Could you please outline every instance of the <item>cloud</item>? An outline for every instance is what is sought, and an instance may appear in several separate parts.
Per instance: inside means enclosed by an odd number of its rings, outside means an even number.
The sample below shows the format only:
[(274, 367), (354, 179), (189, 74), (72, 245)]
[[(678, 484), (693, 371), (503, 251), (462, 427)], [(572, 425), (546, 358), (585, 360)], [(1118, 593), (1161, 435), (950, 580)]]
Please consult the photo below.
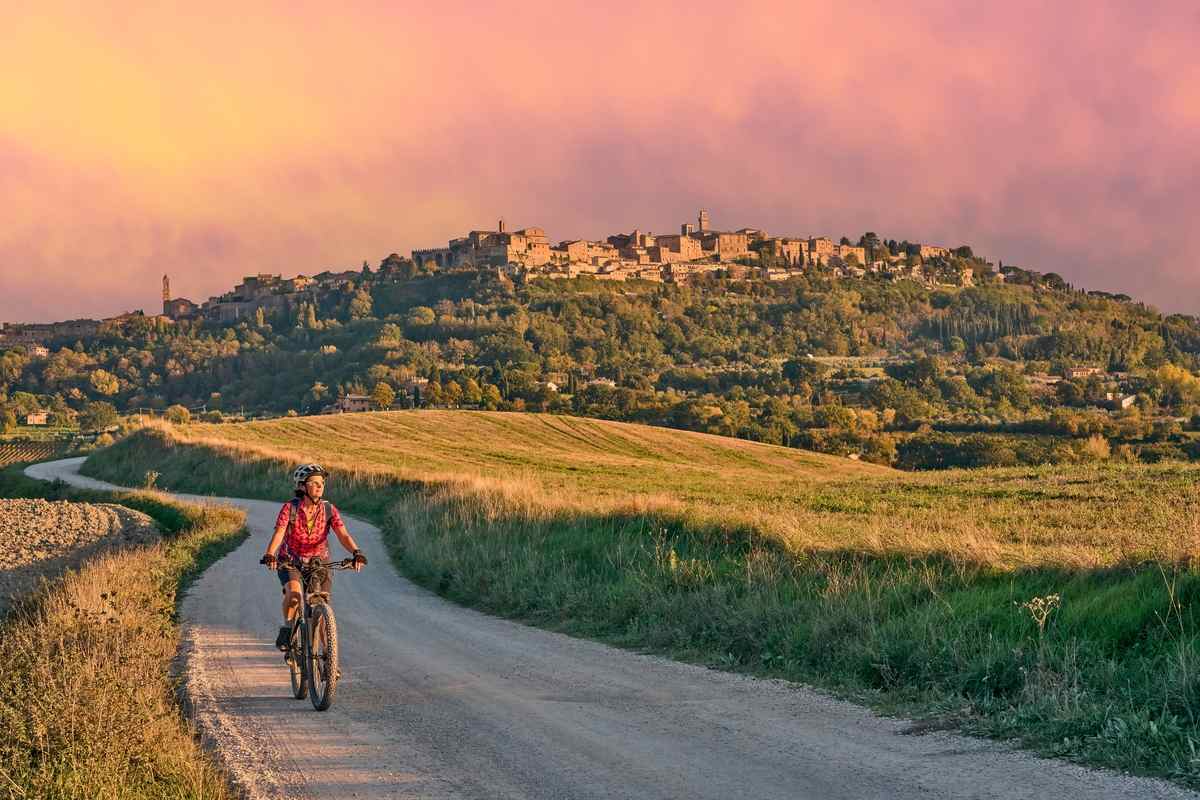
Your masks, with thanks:
[(868, 229), (890, 237), (972, 246), (991, 258), (1060, 273), (1079, 285), (1129, 292), (1171, 310), (1197, 311), (1186, 233), (1200, 205), (1195, 42), (1200, 19), (1185, 3), (1097, 3), (1085, 15), (1070, 7), (1016, 2), (982, 9), (959, 3), (878, 4), (631, 4), (599, 11), (573, 4), (388, 4), (360, 2), (333, 9), (316, 3), (258, 5), (253, 13), (120, 3), (89, 14), (72, 9), (8, 13), (0, 38), (0, 320), (47, 319), (157, 307), (160, 276), (169, 272), (175, 292), (200, 300), (255, 272), (311, 273), (435, 244), (504, 216), (515, 226), (539, 224), (560, 240), (630, 229), (672, 230), (705, 206), (721, 226), (759, 225), (773, 232), (855, 236)]

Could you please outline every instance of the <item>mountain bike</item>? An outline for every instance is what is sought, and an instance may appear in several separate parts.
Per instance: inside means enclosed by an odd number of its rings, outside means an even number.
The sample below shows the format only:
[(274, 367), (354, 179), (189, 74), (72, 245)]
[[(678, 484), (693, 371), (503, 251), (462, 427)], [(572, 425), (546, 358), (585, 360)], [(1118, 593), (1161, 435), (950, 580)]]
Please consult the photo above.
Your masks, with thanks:
[(329, 570), (353, 569), (354, 559), (350, 558), (335, 562), (314, 558), (305, 562), (287, 561), (281, 565), (294, 567), (301, 572), (301, 611), (292, 622), (292, 629), (285, 660), (289, 667), (293, 697), (297, 699), (308, 697), (316, 711), (328, 710), (333, 701), (340, 676), (336, 620), (326, 591), (320, 590)]

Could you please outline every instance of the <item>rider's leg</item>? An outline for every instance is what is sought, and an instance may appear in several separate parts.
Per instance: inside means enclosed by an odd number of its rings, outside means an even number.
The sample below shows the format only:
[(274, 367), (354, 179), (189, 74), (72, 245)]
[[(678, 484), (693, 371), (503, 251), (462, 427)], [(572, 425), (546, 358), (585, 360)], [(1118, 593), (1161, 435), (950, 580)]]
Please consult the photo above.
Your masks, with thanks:
[(301, 603), (301, 583), (297, 580), (290, 580), (283, 588), (282, 612), (285, 624), (290, 625), (293, 621), (299, 611)]
[(294, 569), (281, 569), (277, 572), (282, 588), (283, 599), (281, 608), (285, 624), (280, 628), (275, 644), (282, 651), (287, 649), (292, 629), (292, 620), (296, 615), (301, 603), (301, 588), (298, 571)]

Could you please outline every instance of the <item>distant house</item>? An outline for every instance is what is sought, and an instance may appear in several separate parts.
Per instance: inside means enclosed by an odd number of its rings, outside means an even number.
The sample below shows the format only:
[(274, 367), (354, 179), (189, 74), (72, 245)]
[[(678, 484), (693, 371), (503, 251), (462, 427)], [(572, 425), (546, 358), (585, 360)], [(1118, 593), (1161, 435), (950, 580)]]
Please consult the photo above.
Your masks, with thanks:
[(201, 309), (200, 306), (186, 298), (175, 298), (173, 299), (164, 300), (164, 307), (163, 312), (165, 316), (173, 320), (187, 319), (197, 316)]
[(1107, 392), (1105, 406), (1113, 410), (1122, 410), (1130, 408), (1136, 402), (1136, 395), (1117, 392)]
[(48, 425), (48, 412), (42, 411), (27, 414), (25, 420), (25, 424), (32, 426), (43, 426)]
[(367, 395), (353, 394), (349, 394), (338, 398), (335, 402), (322, 408), (321, 414), (330, 414), (364, 412), (370, 409), (370, 399)]
[(1102, 374), (1102, 370), (1096, 367), (1078, 366), (1080, 367), (1071, 367), (1067, 368), (1065, 377), (1068, 379), (1079, 379)]
[(28, 354), (33, 358), (46, 358), (49, 356), (50, 352), (48, 348), (39, 344), (35, 344), (28, 348)]
[(341, 412), (345, 413), (364, 412), (369, 410), (371, 402), (367, 395), (353, 394), (348, 394), (338, 399), (336, 405)]

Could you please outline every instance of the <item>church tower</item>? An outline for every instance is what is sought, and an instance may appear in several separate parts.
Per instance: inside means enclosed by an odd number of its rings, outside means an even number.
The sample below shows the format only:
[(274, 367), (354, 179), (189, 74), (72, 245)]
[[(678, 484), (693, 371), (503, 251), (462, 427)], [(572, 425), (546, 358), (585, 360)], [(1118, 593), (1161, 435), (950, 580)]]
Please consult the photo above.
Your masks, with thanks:
[(168, 314), (168, 306), (170, 298), (170, 290), (169, 277), (164, 273), (162, 280), (162, 290), (163, 312), (164, 316)]

